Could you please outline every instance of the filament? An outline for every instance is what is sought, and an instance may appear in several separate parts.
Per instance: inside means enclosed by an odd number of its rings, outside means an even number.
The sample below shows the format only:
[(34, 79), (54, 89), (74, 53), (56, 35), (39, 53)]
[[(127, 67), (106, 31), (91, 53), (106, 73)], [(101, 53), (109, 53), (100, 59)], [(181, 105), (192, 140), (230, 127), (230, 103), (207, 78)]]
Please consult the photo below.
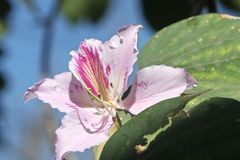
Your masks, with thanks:
[(106, 111), (113, 117), (117, 116), (110, 110), (109, 109), (107, 105), (106, 105), (104, 101), (102, 101), (102, 103)]

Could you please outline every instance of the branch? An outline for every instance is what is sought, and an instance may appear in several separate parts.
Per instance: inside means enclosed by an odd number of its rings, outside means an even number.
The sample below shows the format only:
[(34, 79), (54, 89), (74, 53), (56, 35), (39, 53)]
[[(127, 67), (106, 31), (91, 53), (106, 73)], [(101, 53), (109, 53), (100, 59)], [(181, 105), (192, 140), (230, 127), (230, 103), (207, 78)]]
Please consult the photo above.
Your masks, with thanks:
[(59, 10), (59, 8), (62, 2), (62, 0), (56, 0), (55, 3), (54, 3), (50, 13), (49, 14), (44, 20), (43, 27), (44, 28), (43, 35), (41, 51), (40, 65), (40, 71), (43, 77), (47, 76), (50, 72), (50, 70), (51, 64), (50, 66), (51, 53), (53, 38), (54, 29), (53, 28), (54, 22), (56, 18), (57, 14)]
[[(51, 52), (53, 39), (54, 27), (54, 23), (58, 13), (62, 0), (55, 0), (55, 3), (53, 3), (52, 9), (51, 9), (49, 14), (44, 18), (43, 29), (42, 45), (41, 49), (40, 58), (40, 72), (42, 77), (45, 77), (49, 75), (51, 66)], [(48, 138), (51, 150), (54, 150), (54, 145), (52, 145), (55, 141), (55, 135), (53, 134), (56, 127), (54, 121), (54, 117), (53, 112), (49, 109), (50, 107), (45, 104), (43, 108), (43, 123), (45, 127), (47, 134), (47, 138)]]
[(31, 14), (33, 19), (34, 20), (36, 24), (42, 25), (43, 21), (43, 17), (40, 15), (42, 15), (40, 10), (36, 4), (35, 5), (34, 1), (28, 0), (21, 0), (21, 1), (26, 7)]

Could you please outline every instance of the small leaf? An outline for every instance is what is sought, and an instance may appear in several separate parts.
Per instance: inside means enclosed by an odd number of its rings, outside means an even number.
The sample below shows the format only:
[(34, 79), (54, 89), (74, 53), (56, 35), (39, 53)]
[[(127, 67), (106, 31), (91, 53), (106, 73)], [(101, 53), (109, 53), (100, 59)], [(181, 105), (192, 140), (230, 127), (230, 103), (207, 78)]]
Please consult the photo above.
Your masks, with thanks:
[[(5, 33), (7, 26), (6, 22), (0, 19), (0, 33), (1, 35), (4, 31)], [(0, 39), (1, 37), (1, 36), (0, 34)]]
[(118, 110), (117, 112), (119, 120), (121, 124), (122, 125), (123, 125), (130, 120), (133, 116), (132, 114), (124, 110)]
[(108, 2), (108, 0), (63, 0), (61, 7), (61, 9), (64, 14), (70, 22), (75, 23), (87, 18), (88, 18), (94, 22), (95, 22), (100, 19), (106, 9)]
[(91, 21), (93, 22), (97, 22), (103, 15), (108, 6), (109, 0), (88, 0), (90, 4), (88, 10), (88, 15)]
[(82, 0), (65, 0), (62, 2), (62, 6), (61, 9), (64, 14), (70, 22), (76, 23), (77, 21), (82, 19), (85, 15), (87, 11), (87, 3), (89, 2)]

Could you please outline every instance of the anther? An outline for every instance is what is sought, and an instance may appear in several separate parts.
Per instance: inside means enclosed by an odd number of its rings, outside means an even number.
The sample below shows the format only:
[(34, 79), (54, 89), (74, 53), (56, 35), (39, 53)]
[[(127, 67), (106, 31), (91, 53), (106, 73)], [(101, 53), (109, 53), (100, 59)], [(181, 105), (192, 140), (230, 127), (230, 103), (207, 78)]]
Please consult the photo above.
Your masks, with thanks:
[(97, 95), (100, 100), (101, 98), (101, 94), (99, 92), (98, 95)]

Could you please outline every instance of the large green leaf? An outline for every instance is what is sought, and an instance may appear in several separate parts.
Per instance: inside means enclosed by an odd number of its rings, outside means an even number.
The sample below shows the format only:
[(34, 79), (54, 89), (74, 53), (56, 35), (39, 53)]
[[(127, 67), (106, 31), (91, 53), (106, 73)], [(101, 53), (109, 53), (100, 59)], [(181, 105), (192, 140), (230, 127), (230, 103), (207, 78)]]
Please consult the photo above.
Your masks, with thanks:
[(206, 101), (195, 107), (188, 113), (188, 116), (180, 114), (172, 119), (172, 126), (162, 133), (158, 135), (153, 143), (151, 143), (147, 151), (138, 158), (140, 160), (155, 160), (159, 158), (155, 157), (161, 157), (158, 159), (168, 160), (235, 160), (240, 159), (240, 102), (232, 99), (220, 98), (214, 98)]
[(185, 107), (186, 103), (191, 99), (197, 95), (187, 95), (189, 96), (184, 96), (176, 98), (163, 101), (158, 104), (151, 107), (142, 112), (138, 115), (127, 122), (108, 140), (102, 152), (100, 160), (122, 160), (127, 158), (132, 160), (137, 155), (136, 152), (135, 147), (141, 144), (152, 141), (156, 135), (171, 125), (169, 117), (172, 117)]
[[(240, 102), (234, 99), (222, 98), (213, 98), (200, 104), (192, 109), (188, 112), (172, 112), (182, 108), (186, 102), (182, 101), (181, 98), (176, 98), (162, 102), (143, 112), (128, 122), (109, 139), (104, 148), (100, 160), (121, 160), (125, 159), (138, 160), (155, 160), (160, 158), (166, 160), (194, 160), (211, 160), (215, 159), (222, 160), (226, 159), (229, 160), (233, 160), (240, 159), (240, 154), (239, 150), (240, 146)], [(143, 137), (149, 137), (152, 133), (152, 143), (142, 153), (138, 154), (135, 148), (137, 145), (146, 146), (146, 143)], [(160, 127), (164, 129), (159, 130)], [(173, 105), (174, 103), (179, 105)]]
[(151, 65), (164, 64), (172, 66), (185, 68), (198, 80), (198, 87), (195, 88), (195, 91), (209, 89), (213, 89), (213, 90), (201, 96), (200, 96), (189, 105), (193, 105), (210, 97), (219, 96), (233, 98), (240, 100), (240, 25), (240, 21), (238, 18), (221, 14), (209, 14), (190, 18), (174, 24), (162, 30), (152, 37), (150, 41), (145, 46), (142, 51), (138, 62), (141, 69), (142, 68)]

